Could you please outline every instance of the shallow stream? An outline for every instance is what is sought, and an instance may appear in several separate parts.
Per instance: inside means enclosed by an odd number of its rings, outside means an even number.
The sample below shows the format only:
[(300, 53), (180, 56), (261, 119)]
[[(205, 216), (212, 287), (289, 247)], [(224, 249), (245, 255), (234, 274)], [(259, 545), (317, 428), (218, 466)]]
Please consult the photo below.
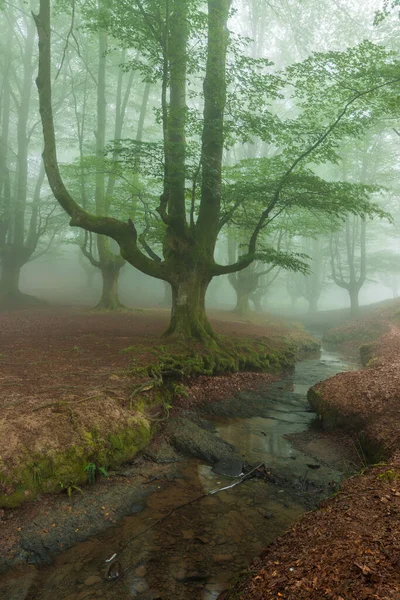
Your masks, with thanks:
[[(338, 461), (323, 460), (324, 456), (330, 459), (331, 447), (320, 447), (310, 454), (302, 454), (285, 436), (307, 431), (315, 418), (307, 405), (306, 392), (314, 383), (351, 367), (334, 353), (322, 351), (320, 358), (308, 359), (299, 362), (293, 374), (271, 385), (266, 394), (243, 392), (236, 401), (237, 411), (232, 411), (229, 401), (216, 404), (205, 417), (223, 439), (233, 445), (249, 465), (265, 464), (268, 478), (250, 478), (232, 488), (208, 495), (210, 491), (229, 486), (235, 480), (217, 475), (210, 466), (192, 458), (177, 463), (175, 476), (157, 486), (144, 502), (137, 505), (130, 516), (124, 518), (104, 533), (74, 547), (58, 557), (51, 566), (27, 566), (0, 577), (0, 597), (5, 600), (89, 600), (97, 598), (104, 600), (188, 600), (215, 600), (266, 545), (285, 532), (296, 519), (334, 489), (348, 467)], [(117, 553), (114, 568), (124, 573), (118, 580), (106, 581), (104, 577), (108, 558)]]

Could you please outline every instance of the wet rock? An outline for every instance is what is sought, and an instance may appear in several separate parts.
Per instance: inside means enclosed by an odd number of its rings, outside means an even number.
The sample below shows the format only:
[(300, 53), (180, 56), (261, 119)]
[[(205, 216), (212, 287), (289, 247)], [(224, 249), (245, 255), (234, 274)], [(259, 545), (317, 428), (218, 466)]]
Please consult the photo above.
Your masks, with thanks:
[(232, 562), (234, 558), (232, 554), (217, 554), (212, 556), (213, 560), (213, 561), (217, 563), (225, 563)]
[(145, 579), (139, 579), (135, 581), (134, 582), (132, 588), (135, 594), (141, 594), (147, 591), (149, 586), (148, 585)]
[(146, 576), (147, 570), (146, 568), (143, 564), (135, 569), (135, 575), (139, 576), (137, 577), (142, 577), (142, 578)]
[(224, 441), (209, 431), (204, 430), (196, 424), (189, 420), (181, 417), (176, 419), (167, 426), (167, 432), (175, 448), (184, 454), (196, 457), (204, 460), (209, 463), (216, 463), (224, 459), (238, 458), (234, 447)]
[(92, 575), (92, 576), (87, 577), (84, 581), (84, 584), (87, 586), (91, 586), (101, 582), (102, 580), (102, 578), (101, 577)]
[(243, 463), (241, 458), (234, 458), (236, 457), (228, 459), (223, 459), (219, 461), (214, 465), (213, 470), (217, 474), (229, 477), (239, 477), (242, 473), (243, 467)]
[(179, 582), (183, 583), (200, 582), (208, 580), (209, 574), (207, 571), (200, 569), (197, 570), (179, 571), (175, 574), (174, 578)]
[(163, 441), (156, 446), (152, 446), (148, 449), (146, 451), (144, 455), (147, 459), (160, 464), (167, 464), (177, 462), (183, 459), (179, 455), (172, 446), (165, 441)]
[(133, 503), (131, 507), (130, 514), (137, 514), (141, 512), (145, 509), (145, 505), (140, 503)]

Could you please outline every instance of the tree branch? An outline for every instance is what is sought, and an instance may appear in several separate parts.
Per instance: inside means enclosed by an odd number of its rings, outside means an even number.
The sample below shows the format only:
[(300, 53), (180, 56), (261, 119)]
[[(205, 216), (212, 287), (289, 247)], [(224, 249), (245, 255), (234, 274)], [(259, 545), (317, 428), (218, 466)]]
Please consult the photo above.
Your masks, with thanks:
[(38, 15), (33, 14), (39, 37), (39, 69), (36, 81), (39, 94), (39, 105), (43, 129), (44, 143), (43, 160), (49, 183), (55, 197), (67, 214), (71, 217), (70, 224), (95, 233), (103, 234), (116, 240), (120, 247), (122, 256), (134, 266), (146, 274), (162, 279), (166, 279), (166, 273), (165, 264), (153, 261), (140, 251), (137, 245), (137, 235), (132, 235), (132, 228), (130, 224), (119, 220), (108, 217), (96, 216), (82, 209), (72, 197), (65, 186), (60, 173), (57, 157), (53, 113), (52, 109), (51, 62), (50, 0), (40, 0), (40, 10)]

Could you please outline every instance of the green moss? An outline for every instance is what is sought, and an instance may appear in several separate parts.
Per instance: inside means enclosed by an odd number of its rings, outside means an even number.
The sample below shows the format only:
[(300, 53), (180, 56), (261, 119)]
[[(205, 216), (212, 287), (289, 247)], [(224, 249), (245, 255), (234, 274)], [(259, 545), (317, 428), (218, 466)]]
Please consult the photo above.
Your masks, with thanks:
[[(92, 464), (105, 469), (112, 469), (134, 458), (138, 452), (148, 444), (157, 424), (145, 415), (152, 408), (172, 404), (177, 387), (177, 381), (181, 384), (191, 378), (201, 375), (214, 375), (244, 371), (279, 373), (294, 368), (300, 342), (289, 337), (276, 338), (270, 342), (264, 338), (249, 338), (226, 336), (221, 336), (212, 344), (175, 342), (148, 348), (127, 347), (126, 352), (134, 352), (136, 356), (130, 370), (135, 377), (146, 378), (155, 374), (163, 374), (163, 384), (153, 388), (149, 393), (135, 395), (132, 408), (136, 416), (132, 416), (122, 430), (103, 432), (94, 426), (89, 430), (79, 430), (79, 422), (75, 424), (79, 431), (80, 442), (63, 450), (55, 452), (33, 454), (27, 450), (11, 473), (5, 471), (4, 466), (0, 464), (0, 507), (14, 507), (34, 498), (40, 493), (53, 492), (75, 488), (87, 481), (86, 465)], [(139, 356), (146, 357), (147, 364), (137, 364)]]
[(386, 471), (377, 476), (378, 481), (379, 480), (390, 482), (398, 481), (400, 478), (400, 473), (393, 470), (394, 469), (390, 469)]
[(85, 468), (88, 463), (93, 463), (106, 469), (118, 467), (123, 463), (133, 459), (139, 451), (145, 447), (150, 440), (152, 434), (151, 423), (143, 418), (135, 418), (126, 428), (103, 437), (95, 430), (83, 433), (83, 445), (72, 446), (64, 451), (57, 452), (50, 455), (40, 454), (34, 456), (30, 455), (10, 475), (6, 476), (0, 470), (0, 506), (9, 508), (16, 507), (26, 501), (34, 499), (39, 493), (56, 492), (85, 483), (87, 479)]

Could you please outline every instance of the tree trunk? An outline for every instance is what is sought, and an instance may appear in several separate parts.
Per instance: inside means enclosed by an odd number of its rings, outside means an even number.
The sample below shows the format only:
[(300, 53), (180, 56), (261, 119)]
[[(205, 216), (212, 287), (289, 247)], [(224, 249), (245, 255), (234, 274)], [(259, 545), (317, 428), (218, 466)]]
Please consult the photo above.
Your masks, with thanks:
[(2, 262), (2, 267), (0, 281), (0, 304), (3, 306), (12, 307), (14, 301), (22, 295), (19, 289), (19, 282), (21, 267), (15, 259), (11, 256), (8, 258), (4, 258)]
[(311, 313), (309, 314), (318, 312), (318, 297), (314, 296), (310, 296), (312, 297), (307, 298), (309, 305), (308, 312)]
[(116, 310), (124, 307), (119, 301), (118, 290), (118, 283), (120, 268), (112, 263), (101, 267), (102, 283), (102, 293), (100, 301), (96, 307), (97, 309), (104, 310)]
[(352, 317), (354, 317), (358, 315), (359, 309), (359, 289), (360, 288), (356, 287), (355, 288), (351, 288), (347, 291), (349, 291), (350, 301), (350, 313)]
[(160, 304), (161, 307), (166, 308), (171, 308), (172, 302), (172, 294), (171, 285), (167, 282), (165, 281), (163, 282), (164, 286), (164, 293), (163, 298)]
[(216, 337), (206, 316), (205, 303), (205, 298), (210, 279), (201, 277), (198, 273), (194, 272), (183, 281), (176, 281), (171, 283), (172, 291), (172, 304), (171, 319), (169, 327), (164, 335), (187, 339), (193, 338), (205, 342), (210, 341)]
[(249, 298), (249, 294), (243, 291), (239, 287), (236, 291), (237, 297), (236, 305), (234, 309), (234, 312), (241, 316), (243, 316), (247, 315), (250, 311)]
[(263, 311), (262, 301), (264, 294), (254, 293), (251, 297), (251, 299), (254, 305), (255, 312), (261, 314), (265, 311)]
[(44, 303), (32, 296), (22, 293), (19, 288), (20, 271), (28, 259), (25, 254), (25, 249), (19, 251), (13, 247), (13, 252), (3, 257), (1, 265), (0, 288), (0, 307), (6, 309), (23, 307), (24, 306), (40, 305)]

